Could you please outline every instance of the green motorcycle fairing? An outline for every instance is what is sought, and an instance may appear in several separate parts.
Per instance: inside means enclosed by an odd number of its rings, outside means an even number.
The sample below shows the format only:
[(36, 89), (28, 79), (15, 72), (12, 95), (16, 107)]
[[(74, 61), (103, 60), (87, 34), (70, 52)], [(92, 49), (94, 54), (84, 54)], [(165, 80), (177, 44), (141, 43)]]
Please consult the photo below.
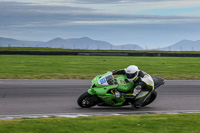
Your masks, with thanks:
[(125, 81), (126, 77), (125, 75), (120, 75), (116, 77), (116, 79), (112, 76), (112, 72), (108, 72), (102, 75), (99, 75), (97, 76), (92, 80), (90, 90), (89, 88), (88, 93), (92, 95), (96, 95), (104, 101), (107, 105), (114, 106), (120, 106), (125, 102), (125, 98), (124, 97), (116, 98), (116, 97), (112, 92), (111, 94), (111, 90), (117, 89), (118, 91), (125, 92), (129, 91), (133, 86), (135, 84), (132, 82), (128, 82), (128, 83)]

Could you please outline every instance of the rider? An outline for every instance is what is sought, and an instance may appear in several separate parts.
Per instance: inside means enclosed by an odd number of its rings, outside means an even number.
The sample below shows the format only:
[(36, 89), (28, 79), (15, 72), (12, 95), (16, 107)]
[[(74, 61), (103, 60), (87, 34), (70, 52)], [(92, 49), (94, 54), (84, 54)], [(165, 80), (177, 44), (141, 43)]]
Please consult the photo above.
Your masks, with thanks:
[(114, 75), (120, 75), (118, 74), (126, 75), (127, 78), (129, 82), (134, 82), (134, 87), (130, 91), (126, 93), (123, 93), (119, 96), (123, 95), (125, 97), (134, 98), (136, 95), (135, 101), (131, 100), (131, 105), (136, 108), (140, 108), (141, 107), (143, 103), (150, 94), (154, 89), (154, 82), (151, 76), (145, 72), (138, 69), (138, 67), (134, 65), (131, 65), (126, 68), (127, 69), (116, 71), (118, 70), (115, 70), (111, 73)]

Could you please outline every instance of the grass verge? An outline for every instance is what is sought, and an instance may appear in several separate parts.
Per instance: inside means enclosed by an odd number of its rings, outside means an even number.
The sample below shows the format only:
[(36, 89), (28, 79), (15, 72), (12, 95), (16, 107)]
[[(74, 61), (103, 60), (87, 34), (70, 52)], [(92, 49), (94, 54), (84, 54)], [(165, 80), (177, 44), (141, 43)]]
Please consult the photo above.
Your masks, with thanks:
[(112, 52), (129, 53), (185, 53), (196, 54), (200, 54), (200, 51), (164, 51), (148, 50), (86, 50), (74, 49), (70, 49), (54, 48), (48, 48), (32, 47), (0, 47), (0, 51), (54, 51), (71, 52)]
[(51, 118), (29, 119), (23, 118), (25, 119), (4, 120), (0, 120), (0, 132), (3, 133), (119, 133), (117, 132), (124, 133), (128, 133), (132, 132), (137, 133), (199, 133), (200, 129), (200, 114), (152, 114), (150, 115), (134, 115), (112, 116), (93, 116), (89, 117), (67, 118)]
[(200, 65), (200, 57), (138, 57), (116, 56), (63, 56), (41, 55), (0, 55), (0, 78), (3, 79), (91, 79), (97, 75), (102, 74), (108, 71), (123, 69), (130, 65), (134, 64), (138, 66), (142, 70), (148, 73), (153, 76), (158, 76), (162, 77), (166, 79), (200, 79), (200, 73), (199, 69)]

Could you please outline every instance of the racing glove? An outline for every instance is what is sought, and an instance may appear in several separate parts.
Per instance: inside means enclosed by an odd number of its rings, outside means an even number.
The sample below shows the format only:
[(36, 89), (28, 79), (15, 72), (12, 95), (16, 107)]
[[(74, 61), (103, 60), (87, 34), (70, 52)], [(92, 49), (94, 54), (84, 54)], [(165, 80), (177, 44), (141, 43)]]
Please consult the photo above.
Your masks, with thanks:
[(141, 89), (142, 89), (141, 85), (137, 85), (134, 89), (133, 91), (133, 95), (135, 95), (136, 96), (139, 92), (140, 94)]
[(117, 72), (117, 70), (113, 70), (112, 73), (114, 76)]

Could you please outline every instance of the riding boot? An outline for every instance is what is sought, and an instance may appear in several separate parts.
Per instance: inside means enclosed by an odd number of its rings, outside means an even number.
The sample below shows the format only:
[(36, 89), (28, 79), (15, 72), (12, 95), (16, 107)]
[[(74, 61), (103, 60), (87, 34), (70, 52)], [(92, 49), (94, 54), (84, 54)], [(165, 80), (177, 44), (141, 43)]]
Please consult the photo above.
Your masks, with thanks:
[(143, 104), (146, 99), (149, 95), (150, 94), (146, 95), (133, 101), (132, 106), (133, 106), (137, 109), (140, 109), (138, 108), (142, 107)]

